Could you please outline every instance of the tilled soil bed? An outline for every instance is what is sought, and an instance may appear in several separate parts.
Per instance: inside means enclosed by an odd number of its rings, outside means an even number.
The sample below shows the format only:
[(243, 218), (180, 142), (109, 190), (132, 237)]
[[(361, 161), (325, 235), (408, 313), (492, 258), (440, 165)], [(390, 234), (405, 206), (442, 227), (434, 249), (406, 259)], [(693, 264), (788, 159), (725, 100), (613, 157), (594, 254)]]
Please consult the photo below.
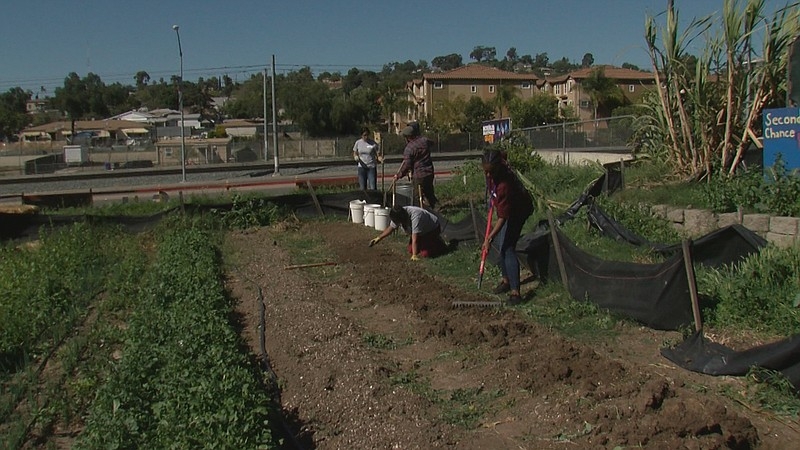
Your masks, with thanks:
[[(338, 222), (311, 222), (292, 230), (265, 229), (231, 234), (226, 245), (233, 261), (227, 287), (238, 300), (245, 338), (256, 355), (259, 348), (259, 287), (265, 302), (265, 346), (280, 387), (283, 412), (296, 445), (302, 448), (335, 449), (417, 449), (440, 448), (477, 449), (540, 449), (637, 447), (673, 449), (760, 448), (794, 448), (800, 437), (796, 423), (752, 410), (716, 393), (719, 382), (741, 390), (743, 381), (733, 378), (713, 378), (681, 370), (658, 354), (662, 344), (676, 336), (622, 323), (618, 337), (589, 344), (569, 339), (526, 318), (515, 308), (452, 308), (451, 301), (487, 300), (429, 275), (425, 262), (410, 261), (399, 238), (368, 249), (366, 244), (374, 234), (364, 227)], [(322, 238), (337, 265), (285, 271), (292, 262), (284, 244), (288, 232)]]

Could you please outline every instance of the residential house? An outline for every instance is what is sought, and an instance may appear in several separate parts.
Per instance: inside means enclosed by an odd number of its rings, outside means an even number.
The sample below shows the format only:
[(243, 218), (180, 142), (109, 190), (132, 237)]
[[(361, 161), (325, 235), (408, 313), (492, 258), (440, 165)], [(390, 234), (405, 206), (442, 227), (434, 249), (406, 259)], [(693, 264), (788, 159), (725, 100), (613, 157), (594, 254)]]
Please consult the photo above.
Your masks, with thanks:
[(446, 72), (430, 73), (425, 73), (421, 79), (411, 81), (407, 85), (409, 100), (414, 106), (397, 120), (398, 124), (402, 122), (406, 123), (434, 115), (438, 103), (462, 97), (466, 100), (475, 95), (488, 103), (496, 98), (499, 87), (504, 85), (513, 86), (517, 97), (523, 99), (529, 99), (539, 90), (542, 80), (532, 73), (516, 73), (478, 64), (470, 64)]
[[(90, 145), (111, 145), (119, 143), (127, 143), (132, 139), (149, 138), (151, 131), (147, 125), (140, 122), (120, 120), (103, 119), (105, 120), (83, 120), (75, 121), (75, 132), (90, 140)], [(72, 125), (70, 121), (57, 121), (24, 129), (20, 134), (21, 142), (48, 141), (66, 141), (72, 137)]]
[(45, 112), (47, 104), (47, 99), (40, 99), (37, 97), (27, 100), (26, 105), (26, 112), (29, 114), (33, 114)]
[[(559, 100), (559, 110), (570, 106), (578, 116), (580, 121), (594, 120), (594, 107), (590, 95), (582, 86), (582, 82), (588, 78), (594, 70), (602, 69), (605, 77), (615, 80), (616, 84), (620, 89), (626, 103), (631, 104), (639, 103), (644, 94), (655, 89), (655, 77), (653, 73), (611, 66), (596, 66), (588, 68), (583, 68), (565, 75), (545, 79), (543, 90), (552, 94)], [(598, 117), (606, 117), (610, 116), (611, 111), (598, 110)]]
[[(151, 126), (155, 131), (155, 135), (156, 139), (161, 139), (176, 138), (180, 136), (180, 131), (181, 115), (179, 111), (170, 109), (157, 109), (153, 110), (141, 109), (130, 111), (111, 117), (110, 120), (124, 120), (145, 123)], [(204, 130), (213, 126), (212, 122), (203, 118), (201, 114), (197, 113), (192, 113), (188, 114), (184, 113), (183, 118), (185, 136), (199, 135)]]

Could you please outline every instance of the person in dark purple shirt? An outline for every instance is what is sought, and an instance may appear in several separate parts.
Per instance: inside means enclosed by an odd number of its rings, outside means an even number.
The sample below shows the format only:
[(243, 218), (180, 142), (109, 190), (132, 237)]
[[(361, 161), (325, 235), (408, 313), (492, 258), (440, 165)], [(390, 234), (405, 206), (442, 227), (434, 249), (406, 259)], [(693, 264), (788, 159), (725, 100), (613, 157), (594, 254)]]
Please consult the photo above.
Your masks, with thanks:
[(512, 305), (521, 303), (520, 286), (520, 269), (519, 262), (515, 249), (525, 222), (533, 212), (533, 204), (530, 194), (508, 165), (502, 152), (495, 150), (489, 150), (483, 153), (482, 166), (489, 179), (491, 196), (497, 218), (483, 244), (483, 249), (488, 249), (492, 244), (493, 240), (498, 239), (499, 261), (502, 277), (501, 283), (494, 289), (495, 293), (509, 292), (508, 303)]
[(403, 129), (401, 133), (406, 139), (407, 144), (404, 150), (403, 157), (403, 161), (398, 171), (394, 176), (395, 181), (399, 179), (411, 172), (412, 176), (412, 205), (414, 205), (414, 200), (417, 196), (420, 188), (426, 202), (431, 209), (435, 208), (438, 201), (435, 195), (434, 188), (434, 168), (430, 153), (434, 142), (426, 137), (420, 135), (419, 127), (417, 123), (412, 123)]

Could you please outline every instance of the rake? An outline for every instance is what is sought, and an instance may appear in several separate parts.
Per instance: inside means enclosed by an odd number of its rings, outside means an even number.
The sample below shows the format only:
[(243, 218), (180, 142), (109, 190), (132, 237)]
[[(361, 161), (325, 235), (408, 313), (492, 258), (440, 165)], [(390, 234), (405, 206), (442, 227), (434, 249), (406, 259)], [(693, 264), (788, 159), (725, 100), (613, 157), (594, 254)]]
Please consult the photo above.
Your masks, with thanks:
[(504, 302), (499, 301), (453, 301), (450, 306), (457, 307), (502, 307)]
[[(477, 284), (478, 289), (480, 289), (482, 284), (482, 279), (484, 274), (485, 268), (485, 264), (488, 254), (489, 246), (482, 249), (481, 258), (479, 269), (479, 274)], [(488, 212), (486, 230), (485, 228), (484, 243), (491, 230), (493, 209), (493, 201), (490, 200), (490, 206)]]

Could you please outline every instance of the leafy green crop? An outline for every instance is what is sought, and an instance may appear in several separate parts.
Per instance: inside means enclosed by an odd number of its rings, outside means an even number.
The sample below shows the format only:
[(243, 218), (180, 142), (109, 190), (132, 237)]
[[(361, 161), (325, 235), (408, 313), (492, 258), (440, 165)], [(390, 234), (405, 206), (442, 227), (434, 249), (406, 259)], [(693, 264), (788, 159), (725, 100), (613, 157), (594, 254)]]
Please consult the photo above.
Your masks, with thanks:
[(186, 222), (173, 222), (174, 227), (158, 243), (156, 260), (143, 278), (144, 296), (130, 321), (124, 355), (111, 379), (99, 392), (77, 448), (271, 448), (273, 444), (269, 423), (270, 401), (253, 367), (241, 348), (239, 336), (227, 321), (232, 309), (222, 283), (221, 264), (214, 236)]

